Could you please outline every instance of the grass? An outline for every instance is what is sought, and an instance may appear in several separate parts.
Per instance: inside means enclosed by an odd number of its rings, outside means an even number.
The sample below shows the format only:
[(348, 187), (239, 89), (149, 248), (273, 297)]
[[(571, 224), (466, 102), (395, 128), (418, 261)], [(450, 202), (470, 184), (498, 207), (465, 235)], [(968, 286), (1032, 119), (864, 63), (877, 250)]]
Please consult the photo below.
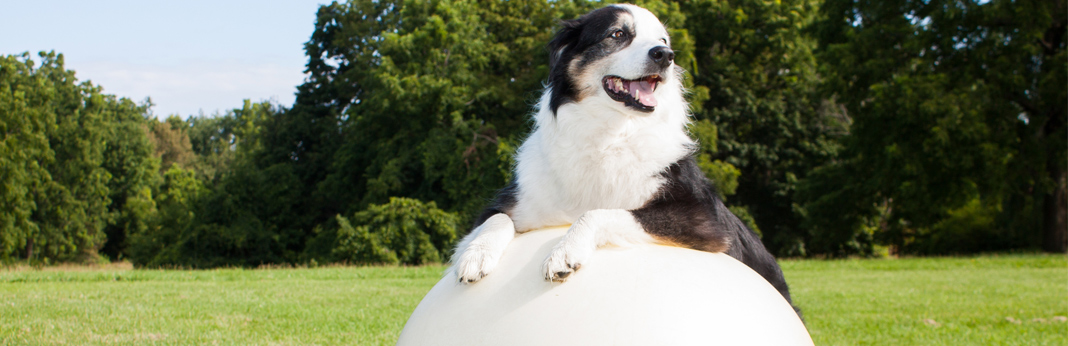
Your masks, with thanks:
[(296, 269), (225, 269), (200, 271), (168, 270), (97, 270), (53, 271), (19, 270), (0, 272), (0, 345), (84, 344), (283, 345), (298, 344), (345, 345), (393, 345), (409, 315), (421, 298), (440, 279), (441, 266), (421, 267), (339, 267)]
[(803, 309), (811, 336), (817, 345), (1068, 345), (1068, 323), (1064, 322), (1068, 314), (1068, 261), (1064, 255), (1003, 255), (962, 258), (925, 258), (866, 260), (816, 261), (811, 260), (783, 261), (782, 266), (796, 303)]
[[(0, 270), (0, 345), (93, 344), (273, 345), (306, 344), (393, 345), (410, 312), (439, 278), (444, 267), (334, 267), (297, 269), (133, 270), (126, 266), (82, 267), (37, 268), (15, 267)], [(788, 260), (781, 262), (796, 302), (804, 310), (808, 329), (817, 345), (999, 345), (1068, 345), (1068, 324), (1056, 316), (1068, 316), (1068, 259), (1062, 255), (1002, 255), (964, 258), (928, 258), (869, 260)]]

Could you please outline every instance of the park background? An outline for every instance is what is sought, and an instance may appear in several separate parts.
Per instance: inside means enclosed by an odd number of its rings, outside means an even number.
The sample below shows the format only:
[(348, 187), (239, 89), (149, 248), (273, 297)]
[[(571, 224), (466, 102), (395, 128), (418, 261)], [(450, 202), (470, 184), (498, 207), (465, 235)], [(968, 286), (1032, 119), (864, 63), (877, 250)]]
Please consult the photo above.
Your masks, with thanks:
[[(307, 58), (304, 83), (296, 87), (293, 105), (251, 100), (212, 115), (153, 115), (151, 103), (103, 93), (102, 86), (79, 80), (59, 52), (5, 54), (0, 69), (0, 177), (0, 261), (36, 263), (130, 261), (136, 266), (199, 268), (313, 263), (418, 264), (442, 262), (478, 211), (511, 177), (515, 150), (532, 127), (528, 116), (548, 74), (546, 44), (559, 20), (573, 18), (604, 3), (581, 1), (354, 1), (320, 6), (304, 47)], [(734, 211), (757, 231), (768, 248), (779, 257), (820, 257), (964, 254), (1014, 250), (1066, 252), (1067, 127), (1065, 1), (827, 1), (641, 1), (671, 29), (678, 65), (685, 69), (699, 164)]]
[[(420, 298), (441, 276), (452, 245), (470, 229), (472, 218), (510, 178), (515, 150), (530, 130), (529, 114), (548, 74), (545, 46), (559, 20), (574, 18), (604, 2), (519, 0), (353, 1), (321, 6), (307, 26), (305, 81), (294, 89), (293, 103), (248, 99), (216, 114), (159, 114), (151, 101), (112, 94), (66, 67), (62, 52), (0, 52), (0, 344), (392, 344)], [(697, 0), (691, 1), (640, 1), (670, 27), (678, 65), (684, 68), (700, 165), (735, 213), (743, 217), (777, 256), (816, 344), (976, 344), (1063, 345), (1068, 339), (1066, 180), (1068, 136), (1068, 11), (1066, 1), (744, 1)]]

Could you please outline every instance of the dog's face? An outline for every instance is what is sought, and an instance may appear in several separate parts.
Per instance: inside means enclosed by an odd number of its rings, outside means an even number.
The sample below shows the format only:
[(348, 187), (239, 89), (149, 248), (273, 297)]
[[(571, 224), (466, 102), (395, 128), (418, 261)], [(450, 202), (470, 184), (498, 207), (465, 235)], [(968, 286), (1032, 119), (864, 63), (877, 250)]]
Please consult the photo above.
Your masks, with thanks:
[(675, 82), (674, 52), (670, 49), (670, 38), (666, 29), (654, 15), (645, 9), (632, 5), (612, 5), (591, 12), (577, 19), (565, 21), (555, 37), (549, 44), (551, 68), (549, 82), (552, 92), (550, 103), (551, 110), (555, 114), (561, 105), (571, 102), (583, 102), (590, 98), (603, 98), (613, 100), (609, 104), (621, 111), (639, 113), (651, 113), (657, 108), (659, 96), (666, 92), (679, 92), (658, 90), (666, 82)]

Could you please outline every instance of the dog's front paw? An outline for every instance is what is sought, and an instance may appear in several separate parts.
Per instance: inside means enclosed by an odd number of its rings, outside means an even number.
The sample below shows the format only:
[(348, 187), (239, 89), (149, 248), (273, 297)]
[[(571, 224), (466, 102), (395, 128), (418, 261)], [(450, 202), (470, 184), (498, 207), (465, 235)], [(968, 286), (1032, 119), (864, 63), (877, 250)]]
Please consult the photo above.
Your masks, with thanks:
[(543, 270), (544, 278), (549, 281), (564, 281), (574, 272), (580, 269), (586, 259), (593, 250), (582, 246), (574, 246), (578, 244), (568, 244), (568, 240), (566, 236), (565, 239), (559, 243), (545, 260)]
[(489, 274), (498, 262), (498, 258), (494, 253), (480, 246), (468, 246), (459, 257), (454, 266), (458, 282), (463, 283), (472, 283), (477, 281)]

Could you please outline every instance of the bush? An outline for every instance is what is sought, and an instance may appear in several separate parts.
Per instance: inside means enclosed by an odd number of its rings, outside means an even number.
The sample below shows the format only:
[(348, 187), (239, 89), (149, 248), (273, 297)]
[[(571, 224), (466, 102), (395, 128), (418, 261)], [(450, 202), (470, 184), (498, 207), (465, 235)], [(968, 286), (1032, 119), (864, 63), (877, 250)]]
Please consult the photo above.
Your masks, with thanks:
[(381, 205), (372, 205), (365, 210), (354, 214), (350, 219), (340, 215), (336, 216), (338, 227), (336, 234), (336, 244), (332, 252), (334, 260), (364, 264), (411, 264), (440, 263), (456, 240), (458, 216), (438, 209), (434, 202), (425, 203), (415, 199), (392, 197), (389, 203)]

